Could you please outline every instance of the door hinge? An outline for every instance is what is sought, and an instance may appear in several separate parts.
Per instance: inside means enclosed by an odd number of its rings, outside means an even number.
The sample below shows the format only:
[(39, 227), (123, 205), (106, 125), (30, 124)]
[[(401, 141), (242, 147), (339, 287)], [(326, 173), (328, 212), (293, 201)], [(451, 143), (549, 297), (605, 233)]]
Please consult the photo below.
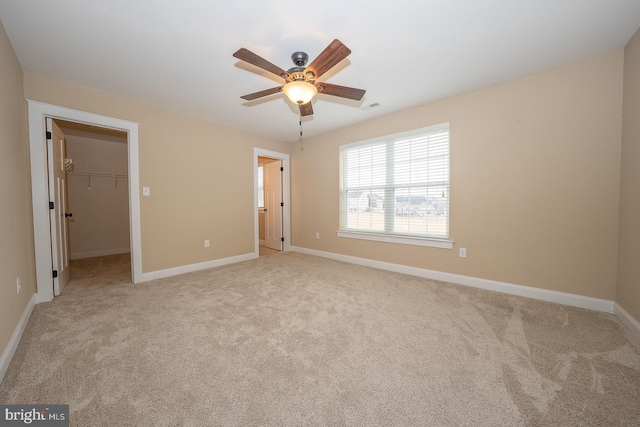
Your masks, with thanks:
[(284, 237), (281, 237), (281, 242), (284, 242), (285, 241)]
[(280, 205), (282, 208), (284, 206), (284, 202), (281, 202)]
[(46, 139), (48, 140), (52, 139), (52, 133), (49, 131), (47, 131), (46, 134)]
[(53, 270), (53, 278), (57, 278), (58, 276), (58, 272), (57, 270)]
[(280, 171), (283, 172), (284, 170), (284, 168), (282, 167), (280, 167)]
[(49, 209), (52, 209), (50, 210), (54, 209), (54, 202), (49, 202)]

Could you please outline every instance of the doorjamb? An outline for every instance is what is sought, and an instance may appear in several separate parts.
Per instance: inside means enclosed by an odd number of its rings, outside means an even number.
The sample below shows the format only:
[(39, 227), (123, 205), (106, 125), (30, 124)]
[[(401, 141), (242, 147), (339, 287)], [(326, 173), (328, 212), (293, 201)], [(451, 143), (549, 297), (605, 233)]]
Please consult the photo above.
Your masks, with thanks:
[(49, 117), (128, 132), (128, 161), (129, 210), (132, 281), (137, 283), (142, 281), (141, 237), (140, 216), (138, 136), (138, 123), (118, 119), (31, 100), (27, 100), (28, 106), (28, 121), (31, 175), (37, 293), (37, 303), (53, 300), (53, 282), (50, 225), (46, 143), (45, 130), (45, 118)]
[(282, 200), (284, 204), (284, 208), (282, 213), (283, 217), (283, 226), (282, 230), (284, 237), (283, 251), (289, 251), (291, 246), (291, 234), (290, 215), (291, 211), (290, 196), (290, 155), (283, 153), (257, 148), (254, 147), (253, 169), (254, 173), (254, 220), (255, 242), (255, 256), (259, 257), (259, 234), (258, 211), (258, 157), (267, 157), (276, 159), (282, 161), (282, 166), (284, 170), (282, 176)]

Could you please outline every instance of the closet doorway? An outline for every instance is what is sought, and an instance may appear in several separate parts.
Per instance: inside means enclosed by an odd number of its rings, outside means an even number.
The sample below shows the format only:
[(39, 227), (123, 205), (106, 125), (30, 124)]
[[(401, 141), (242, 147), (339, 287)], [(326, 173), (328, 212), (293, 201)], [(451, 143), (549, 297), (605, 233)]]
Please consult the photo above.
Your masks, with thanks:
[(65, 213), (67, 224), (72, 281), (74, 272), (83, 271), (83, 277), (87, 269), (94, 271), (96, 275), (115, 274), (112, 270), (117, 269), (119, 274), (131, 278), (130, 253), (130, 235), (128, 191), (128, 159), (127, 132), (63, 120), (53, 120), (64, 134), (66, 140), (67, 176), (67, 212)]
[[(56, 236), (53, 232), (56, 228), (57, 214), (51, 214), (53, 200), (50, 198), (47, 148), (48, 142), (45, 123), (50, 120), (65, 121), (125, 132), (127, 136), (128, 168), (126, 187), (128, 192), (130, 258), (131, 282), (136, 283), (143, 281), (141, 247), (138, 148), (138, 123), (31, 100), (27, 100), (33, 214), (37, 292), (37, 303), (51, 301), (54, 296), (55, 283), (57, 279), (56, 268), (58, 267), (60, 250)], [(57, 215), (64, 215), (64, 211), (58, 210)]]

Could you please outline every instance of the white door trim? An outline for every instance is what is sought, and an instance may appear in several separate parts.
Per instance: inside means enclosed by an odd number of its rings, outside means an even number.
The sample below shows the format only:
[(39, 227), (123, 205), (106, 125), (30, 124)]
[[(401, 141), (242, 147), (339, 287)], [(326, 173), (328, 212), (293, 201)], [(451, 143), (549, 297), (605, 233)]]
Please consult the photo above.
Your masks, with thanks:
[(130, 238), (133, 284), (142, 281), (141, 237), (140, 215), (138, 138), (138, 123), (123, 120), (39, 102), (27, 99), (31, 176), (37, 291), (37, 303), (53, 300), (53, 288), (51, 242), (49, 218), (46, 144), (45, 133), (45, 118), (49, 117), (124, 131), (128, 133), (128, 168), (130, 231)]
[(282, 166), (284, 170), (282, 177), (282, 199), (284, 204), (284, 208), (282, 213), (283, 217), (283, 227), (282, 232), (284, 236), (284, 240), (283, 251), (289, 251), (291, 244), (291, 237), (290, 214), (291, 210), (290, 199), (290, 155), (283, 153), (257, 148), (254, 148), (253, 168), (254, 172), (254, 209), (255, 255), (259, 257), (259, 242), (258, 203), (258, 157), (267, 157), (277, 159), (282, 161)]

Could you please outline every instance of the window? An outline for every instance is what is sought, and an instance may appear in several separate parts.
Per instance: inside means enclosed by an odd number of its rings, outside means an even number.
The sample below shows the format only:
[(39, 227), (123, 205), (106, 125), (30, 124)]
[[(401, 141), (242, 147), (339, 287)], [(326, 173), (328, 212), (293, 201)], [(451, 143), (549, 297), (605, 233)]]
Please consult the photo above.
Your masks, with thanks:
[(437, 247), (452, 248), (452, 243), (449, 239), (449, 186), (450, 164), (449, 122), (410, 132), (388, 136), (383, 138), (351, 144), (340, 147), (340, 227), (339, 236)]
[(264, 208), (264, 172), (263, 165), (259, 165), (258, 168), (258, 208)]

